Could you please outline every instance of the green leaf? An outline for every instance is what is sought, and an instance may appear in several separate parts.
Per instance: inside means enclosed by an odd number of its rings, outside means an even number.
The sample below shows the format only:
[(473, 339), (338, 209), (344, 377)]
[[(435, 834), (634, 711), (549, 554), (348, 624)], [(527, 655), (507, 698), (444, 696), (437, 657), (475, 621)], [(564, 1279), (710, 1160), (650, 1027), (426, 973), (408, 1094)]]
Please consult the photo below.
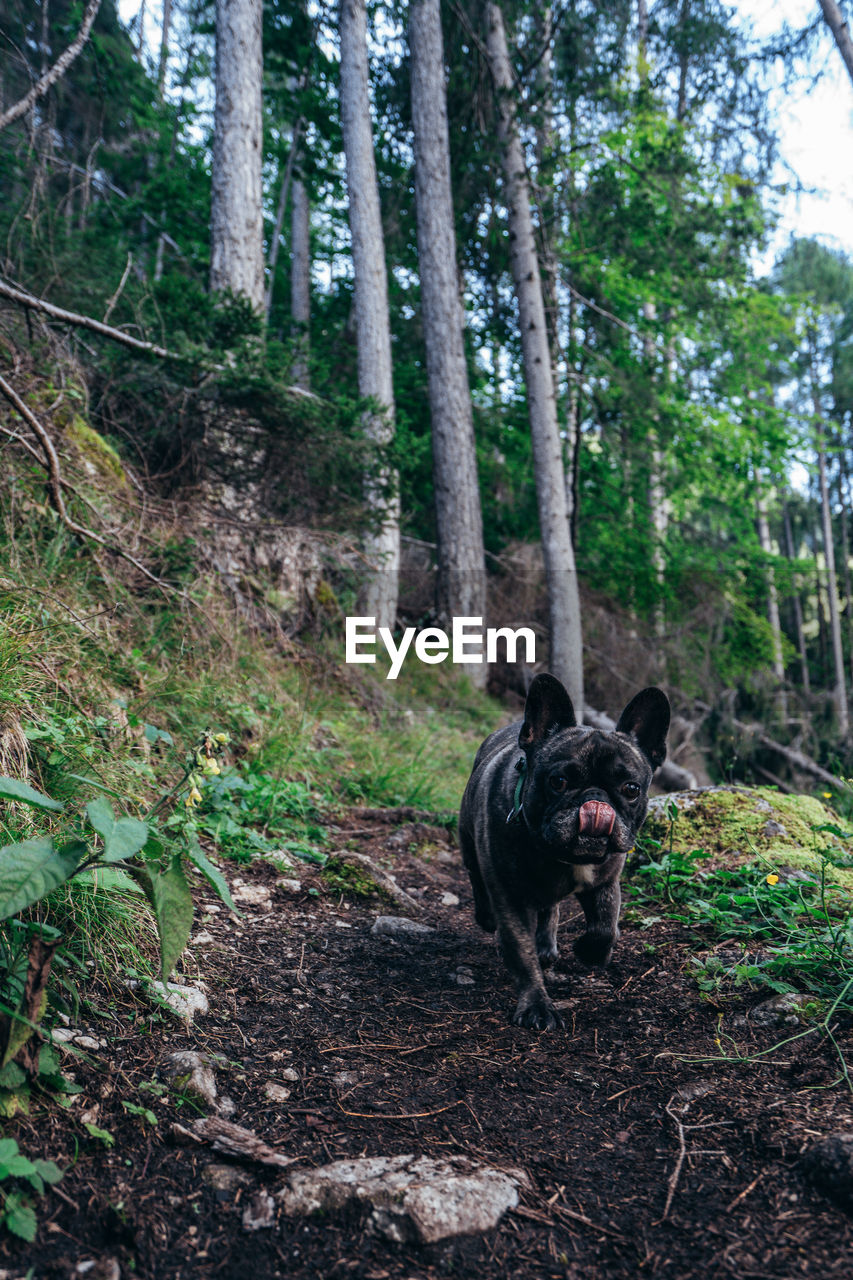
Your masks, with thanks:
[(8, 1230), (29, 1242), (33, 1242), (36, 1236), (37, 1222), (36, 1216), (30, 1205), (25, 1202), (23, 1198), (16, 1193), (11, 1193), (6, 1196), (3, 1214), (3, 1221)]
[(187, 841), (189, 858), (216, 891), (229, 910), (239, 915), (236, 908), (226, 880), (222, 873), (208, 858), (201, 847), (197, 837), (192, 833), (187, 833)]
[(104, 797), (98, 797), (86, 806), (87, 815), (92, 826), (104, 841), (104, 849), (101, 855), (101, 861), (108, 863), (124, 860), (132, 857), (142, 849), (148, 837), (148, 825), (139, 819), (125, 817), (117, 818), (111, 805)]
[(16, 1140), (9, 1138), (0, 1139), (0, 1162), (4, 1165), (13, 1157), (18, 1154), (19, 1148)]
[[(0, 1071), (0, 1087), (13, 1090), (16, 1089), (25, 1083), (27, 1078), (24, 1070), (19, 1064), (9, 1061)], [(0, 1159), (5, 1157), (0, 1153)], [(2, 1146), (0, 1146), (0, 1151), (2, 1151)]]
[(127, 869), (143, 890), (154, 912), (160, 944), (162, 979), (166, 982), (189, 939), (193, 916), (193, 907), (191, 893), (181, 863), (180, 855), (175, 855), (166, 871), (159, 872), (148, 867), (132, 866)]
[(19, 780), (0, 775), (0, 798), (17, 801), (37, 808), (53, 812), (62, 812), (64, 807), (62, 803), (52, 799)]
[(115, 1146), (115, 1138), (110, 1132), (100, 1128), (91, 1122), (87, 1122), (83, 1125), (90, 1136), (102, 1142), (108, 1148)]
[(19, 913), (41, 899), (71, 876), (86, 850), (86, 846), (76, 842), (56, 850), (50, 838), (39, 838), (0, 848), (0, 920), (4, 920)]
[(47, 1185), (55, 1185), (62, 1180), (64, 1173), (53, 1161), (37, 1158), (34, 1163), (36, 1170)]

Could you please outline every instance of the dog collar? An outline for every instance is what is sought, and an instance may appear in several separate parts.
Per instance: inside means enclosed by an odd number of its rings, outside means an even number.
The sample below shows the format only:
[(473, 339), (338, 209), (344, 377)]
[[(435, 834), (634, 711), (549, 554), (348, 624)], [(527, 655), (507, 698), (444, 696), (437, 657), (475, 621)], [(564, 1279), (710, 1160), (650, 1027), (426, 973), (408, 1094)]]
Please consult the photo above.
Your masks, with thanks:
[(523, 809), (522, 793), (527, 771), (527, 764), (526, 757), (522, 756), (517, 762), (515, 767), (519, 774), (519, 777), (514, 791), (513, 806), (506, 819), (507, 824), (513, 824), (519, 821), (522, 815)]

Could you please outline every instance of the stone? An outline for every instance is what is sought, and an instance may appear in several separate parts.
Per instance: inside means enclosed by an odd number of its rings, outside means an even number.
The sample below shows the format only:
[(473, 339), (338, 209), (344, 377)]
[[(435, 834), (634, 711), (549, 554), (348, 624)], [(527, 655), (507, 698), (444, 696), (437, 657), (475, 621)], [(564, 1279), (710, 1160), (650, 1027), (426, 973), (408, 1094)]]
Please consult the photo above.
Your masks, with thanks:
[(174, 983), (164, 984), (158, 980), (151, 984), (152, 992), (181, 1019), (188, 1023), (192, 1022), (196, 1014), (206, 1014), (210, 1008), (207, 997), (200, 985), (185, 985)]
[(803, 993), (787, 992), (777, 994), (756, 1006), (750, 1014), (752, 1022), (762, 1026), (783, 1025), (797, 1025), (801, 1020), (802, 1012), (806, 1006), (815, 1004), (815, 997)]
[(88, 1280), (121, 1280), (121, 1270), (118, 1260), (113, 1257), (102, 1257), (97, 1259), (82, 1259), (75, 1266), (73, 1275)]
[(258, 1189), (250, 1198), (243, 1212), (242, 1221), (243, 1229), (247, 1231), (254, 1231), (271, 1228), (275, 1222), (276, 1204), (270, 1193), (264, 1189)]
[(191, 939), (190, 945), (199, 946), (209, 945), (215, 941), (214, 937), (206, 930), (202, 930)]
[(263, 1090), (264, 1096), (269, 1100), (276, 1103), (282, 1103), (287, 1101), (290, 1097), (292, 1091), (288, 1088), (272, 1081), (267, 1081), (264, 1085)]
[(375, 921), (370, 931), (372, 936), (385, 936), (393, 938), (410, 938), (435, 932), (433, 928), (416, 921), (407, 918), (392, 916), (380, 916)]
[(250, 884), (238, 879), (232, 883), (232, 896), (235, 902), (250, 906), (270, 906), (271, 892), (268, 886), (261, 884)]
[(161, 1074), (172, 1083), (176, 1091), (207, 1107), (214, 1107), (217, 1099), (217, 1089), (215, 1077), (210, 1058), (205, 1054), (195, 1051), (179, 1051), (169, 1055), (161, 1068)]
[(813, 1144), (806, 1150), (801, 1159), (803, 1170), (807, 1178), (818, 1188), (848, 1212), (853, 1212), (853, 1130), (834, 1133)]
[(299, 1073), (295, 1068), (289, 1067), (282, 1069), (280, 1073), (282, 1079), (292, 1082), (298, 1082), (300, 1078)]
[(287, 877), (284, 877), (276, 881), (276, 888), (282, 892), (294, 895), (301, 894), (303, 888), (302, 883), (299, 879)]
[(440, 901), (442, 906), (449, 907), (456, 907), (460, 905), (460, 899), (456, 894), (447, 891), (442, 894)]
[(286, 1215), (297, 1216), (337, 1210), (354, 1201), (370, 1206), (372, 1227), (393, 1241), (429, 1243), (455, 1236), (481, 1233), (495, 1227), (504, 1213), (517, 1205), (519, 1188), (530, 1184), (522, 1170), (499, 1170), (457, 1156), (438, 1161), (420, 1154), (345, 1159), (310, 1171), (294, 1171), (277, 1197)]
[(201, 1177), (203, 1182), (217, 1193), (217, 1199), (223, 1200), (232, 1198), (240, 1188), (249, 1185), (253, 1178), (245, 1171), (234, 1166), (214, 1162), (207, 1165), (202, 1171)]

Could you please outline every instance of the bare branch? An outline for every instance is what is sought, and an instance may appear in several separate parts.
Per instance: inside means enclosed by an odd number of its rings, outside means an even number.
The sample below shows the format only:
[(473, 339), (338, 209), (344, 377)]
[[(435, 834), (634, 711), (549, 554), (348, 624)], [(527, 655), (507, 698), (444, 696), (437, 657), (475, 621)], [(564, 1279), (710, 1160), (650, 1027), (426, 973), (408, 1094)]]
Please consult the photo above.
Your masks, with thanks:
[(25, 96), (0, 116), (0, 131), (26, 113), (38, 99), (44, 96), (50, 88), (65, 72), (81, 51), (87, 40), (100, 6), (100, 0), (89, 0), (80, 30), (75, 38), (53, 65), (31, 88)]
[(122, 331), (95, 319), (65, 310), (5, 283), (0, 281), (0, 297), (4, 297), (24, 307), (42, 312), (60, 321), (87, 328), (120, 343), (133, 350), (154, 355), (160, 358), (172, 360), (180, 359), (179, 355), (153, 343), (137, 339)]

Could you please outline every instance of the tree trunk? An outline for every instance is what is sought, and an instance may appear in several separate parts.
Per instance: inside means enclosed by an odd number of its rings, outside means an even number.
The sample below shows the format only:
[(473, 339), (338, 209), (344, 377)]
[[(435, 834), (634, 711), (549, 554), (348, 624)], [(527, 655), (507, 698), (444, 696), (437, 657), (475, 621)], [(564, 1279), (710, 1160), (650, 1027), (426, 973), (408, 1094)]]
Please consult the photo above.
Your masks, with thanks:
[(526, 167), (515, 115), (515, 89), (501, 10), (497, 3), (486, 4), (488, 58), (495, 87), (498, 134), (502, 149), (505, 195), (509, 223), (511, 267), (517, 296), (540, 523), (549, 601), (552, 672), (566, 685), (576, 709), (583, 706), (582, 640), (578, 583), (567, 509), (562, 445), (558, 428), (552, 369)]
[[(792, 601), (793, 605), (796, 637), (801, 669), (801, 684), (806, 695), (810, 694), (810, 682), (807, 651), (803, 623), (802, 607), (797, 582), (793, 581)], [(783, 503), (783, 516), (787, 557), (793, 566), (796, 559), (790, 515), (787, 503)]]
[(771, 632), (772, 656), (772, 666), (777, 685), (776, 701), (779, 719), (784, 724), (787, 720), (787, 702), (784, 684), (785, 680), (785, 672), (782, 637), (775, 574), (770, 558), (772, 554), (772, 548), (766, 502), (761, 475), (756, 471), (756, 497), (759, 544), (766, 559), (765, 568), (768, 597), (768, 620)]
[(246, 298), (256, 311), (262, 310), (264, 295), (262, 195), (262, 62), (261, 0), (216, 0), (216, 74), (211, 219), (211, 292), (229, 291)]
[[(472, 410), (463, 339), (464, 318), (460, 302), (451, 181), (443, 47), (439, 0), (412, 0), (409, 27), (419, 273), (432, 431), (433, 470), (438, 550), (437, 604), (444, 621), (456, 616), (484, 617), (486, 606), (485, 569), (482, 522)], [(486, 663), (471, 664), (465, 666), (474, 683), (484, 687), (487, 675)]]
[(825, 453), (825, 430), (817, 388), (813, 384), (813, 407), (817, 437), (818, 473), (820, 493), (821, 519), (826, 569), (834, 679), (833, 699), (836, 709), (839, 733), (843, 738), (847, 735), (849, 724), (843, 651), (838, 600), (836, 571)]
[[(389, 445), (394, 435), (394, 406), (386, 263), (369, 103), (366, 0), (340, 0), (341, 107), (354, 277), (354, 304), (357, 334), (359, 395), (373, 399), (379, 409), (366, 415), (365, 431), (380, 447)], [(386, 467), (367, 481), (366, 500), (376, 513), (377, 527), (364, 544), (371, 569), (363, 603), (366, 613), (376, 618), (377, 626), (395, 625), (399, 570), (399, 498), (396, 474)]]
[(296, 348), (292, 376), (293, 385), (310, 391), (309, 353), (310, 349), (310, 208), (307, 190), (301, 179), (297, 177), (293, 182), (291, 209), (291, 312)]
[(838, 5), (835, 0), (820, 0), (824, 18), (832, 33), (851, 79), (853, 82), (853, 44), (847, 23)]
[(158, 97), (162, 100), (164, 96), (167, 65), (169, 50), (168, 46), (171, 24), (172, 0), (163, 0), (163, 11), (160, 48), (157, 79), (157, 89)]

